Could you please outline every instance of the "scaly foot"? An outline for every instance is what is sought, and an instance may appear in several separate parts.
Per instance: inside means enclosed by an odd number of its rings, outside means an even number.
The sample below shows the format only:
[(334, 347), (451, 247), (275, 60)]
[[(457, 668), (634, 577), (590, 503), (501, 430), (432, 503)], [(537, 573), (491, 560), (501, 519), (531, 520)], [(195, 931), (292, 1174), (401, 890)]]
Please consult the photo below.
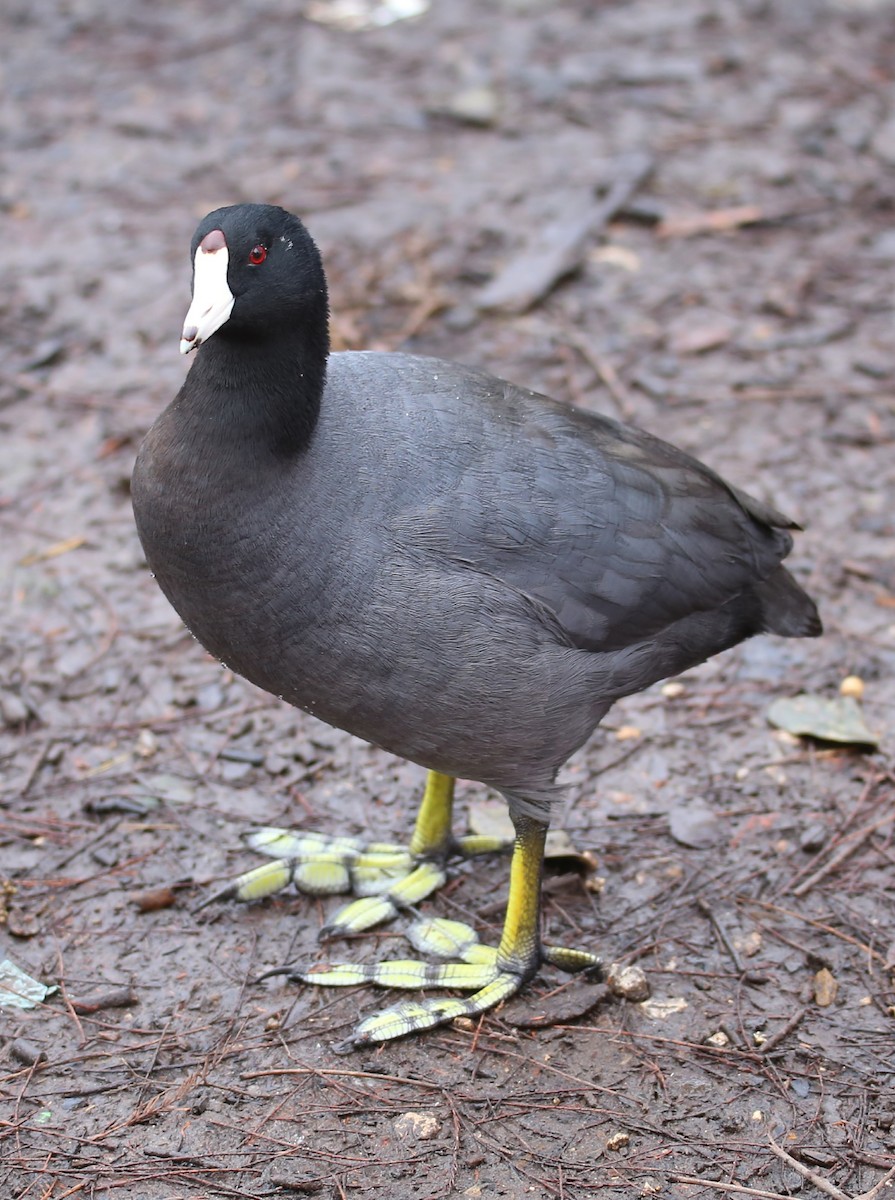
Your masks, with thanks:
[(495, 1006), (517, 993), (545, 961), (567, 971), (595, 973), (600, 969), (600, 960), (590, 953), (562, 947), (536, 946), (533, 953), (505, 952), (502, 947), (483, 946), (474, 930), (465, 923), (438, 918), (416, 920), (407, 931), (408, 939), (417, 951), (444, 960), (455, 958), (461, 960), (434, 965), (411, 959), (386, 960), (370, 964), (335, 963), (317, 965), (301, 971), (287, 966), (265, 973), (264, 978), (285, 974), (290, 980), (323, 986), (347, 986), (367, 983), (383, 987), (411, 990), (427, 987), (450, 988), (475, 993), (469, 997), (402, 1001), (368, 1017), (359, 1024), (350, 1038), (335, 1048), (341, 1052), (415, 1033), (446, 1023), (458, 1017), (473, 1016)]

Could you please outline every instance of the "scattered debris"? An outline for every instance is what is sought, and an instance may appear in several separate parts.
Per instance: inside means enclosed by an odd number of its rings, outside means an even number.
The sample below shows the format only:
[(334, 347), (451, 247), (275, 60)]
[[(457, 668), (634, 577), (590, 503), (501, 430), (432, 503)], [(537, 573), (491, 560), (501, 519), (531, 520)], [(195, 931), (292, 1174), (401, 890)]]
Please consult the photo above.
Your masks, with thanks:
[(724, 346), (734, 336), (735, 326), (724, 318), (701, 314), (689, 314), (671, 325), (667, 341), (669, 352), (678, 355), (699, 355)]
[(27, 555), (20, 560), (20, 566), (30, 566), (60, 556), (85, 545), (87, 540), (85, 536), (76, 535), (51, 544), (43, 549)]
[(139, 1003), (139, 998), (134, 990), (130, 987), (125, 986), (98, 995), (88, 1000), (71, 1000), (71, 1007), (76, 1014), (85, 1015), (109, 1009), (126, 1008), (133, 1007)]
[(663, 998), (653, 997), (641, 1002), (640, 1009), (649, 1017), (656, 1020), (664, 1020), (674, 1015), (684, 1012), (689, 1006), (687, 1001), (682, 997), (669, 997)]
[[(843, 689), (887, 750), (895, 703), (895, 425), (891, 285), (892, 0), (798, 4), (443, 2), (419, 17), (352, 31), (310, 20), (304, 0), (192, 7), (78, 2), (0, 4), (6, 55), (2, 204), (7, 223), (0, 409), (0, 893), (27, 943), (0, 936), (22, 972), (63, 991), (28, 1009), (0, 1008), (0, 1178), (9, 1197), (206, 1197), (552, 1197), (836, 1197), (892, 1195), (895, 941), (891, 917), (894, 791), (890, 758), (771, 729), (763, 714), (773, 697)], [(406, 956), (404, 913), (390, 927), (318, 949), (315, 935), (341, 901), (292, 894), (196, 917), (180, 881), (225, 881), (243, 866), (240, 830), (265, 825), (407, 840), (423, 772), (273, 702), (202, 654), (174, 617), (143, 566), (126, 495), (134, 448), (189, 366), (175, 351), (190, 281), (181, 235), (215, 204), (262, 198), (305, 213), (328, 259), (338, 347), (402, 349), (454, 358), (654, 431), (805, 524), (790, 562), (820, 600), (828, 632), (814, 644), (758, 637), (706, 666), (624, 701), (563, 772), (553, 820), (600, 863), (584, 884), (547, 875), (543, 938), (643, 968), (658, 999), (625, 1003), (604, 985), (547, 968), (500, 1011), (341, 1059), (332, 1054), (333, 1032), (404, 996), (349, 988), (332, 997), (261, 973), (285, 962)], [(466, 919), (492, 948), (500, 937), (510, 862), (498, 855), (457, 864), (425, 915)], [(541, 250), (541, 221), (581, 219), (567, 283), (557, 287), (557, 256), (524, 281), (532, 304), (525, 316), (475, 307), (481, 291), (518, 257)], [(623, 154), (648, 145), (657, 166), (602, 228), (587, 227)], [(672, 840), (668, 814), (699, 796), (717, 813), (718, 840), (705, 850)], [(723, 319), (735, 332), (704, 352), (671, 352), (671, 335)], [(399, 1139), (394, 1124), (406, 1112), (431, 1114), (441, 1127), (432, 1140)], [(768, 1149), (767, 1133), (838, 1193), (826, 1192)], [(824, 965), (841, 987), (833, 1004), (816, 1003), (813, 976)], [(459, 784), (455, 830), (482, 788)], [(461, 97), (454, 117), (432, 116), (432, 101)], [(747, 206), (761, 211), (758, 222), (712, 215)], [(141, 913), (132, 901), (148, 892), (164, 902)], [(619, 1131), (630, 1131), (628, 1147), (605, 1149)]]
[(172, 907), (177, 903), (176, 892), (172, 887), (163, 887), (134, 894), (130, 899), (140, 912), (146, 913), (155, 912)]
[(0, 1007), (26, 1009), (35, 1008), (49, 996), (59, 990), (54, 985), (46, 986), (23, 971), (11, 960), (7, 958), (0, 962)]
[(431, 111), (473, 126), (486, 127), (493, 125), (497, 121), (500, 111), (500, 102), (498, 94), (493, 88), (483, 84), (465, 88), (452, 94), (442, 106)]

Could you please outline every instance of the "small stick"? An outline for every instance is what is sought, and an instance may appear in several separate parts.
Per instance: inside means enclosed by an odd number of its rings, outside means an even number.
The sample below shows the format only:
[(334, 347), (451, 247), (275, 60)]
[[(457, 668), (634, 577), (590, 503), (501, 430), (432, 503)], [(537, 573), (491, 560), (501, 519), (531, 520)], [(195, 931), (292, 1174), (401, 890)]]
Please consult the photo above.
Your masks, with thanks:
[(849, 1195), (796, 1159), (774, 1141), (773, 1137), (769, 1136), (769, 1144), (772, 1150), (778, 1157), (821, 1191), (835, 1200), (853, 1200)]
[(636, 414), (629, 394), (613, 365), (592, 348), (587, 338), (575, 330), (568, 330), (563, 333), (563, 340), (579, 352), (588, 364), (596, 373), (614, 401), (621, 417), (630, 422)]
[(792, 1032), (797, 1028), (807, 1014), (807, 1008), (802, 1008), (792, 1015), (782, 1027), (764, 1041), (757, 1049), (758, 1054), (766, 1055), (774, 1049)]
[(66, 987), (64, 963), (61, 946), (57, 945), (57, 955), (60, 995), (71, 1019), (78, 1031), (81, 1047), (85, 1045), (87, 1041), (82, 1024), (74, 1008)]
[(892, 821), (892, 814), (888, 813), (855, 833), (825, 864), (795, 887), (791, 889), (793, 896), (802, 897), (818, 883), (835, 870), (864, 844), (879, 827)]
[(854, 1197), (853, 1200), (875, 1200), (883, 1188), (887, 1188), (895, 1177), (895, 1166), (890, 1171), (869, 1190)]
[(746, 970), (722, 923), (704, 897), (697, 897), (696, 902), (697, 908), (710, 922), (718, 938), (730, 956), (738, 973), (744, 974)]
[(135, 1006), (140, 1002), (132, 987), (124, 986), (87, 1001), (71, 1001), (71, 1008), (78, 1015), (89, 1015), (105, 1009)]
[(674, 1173), (669, 1176), (670, 1181), (704, 1187), (712, 1190), (754, 1197), (758, 1200), (791, 1200), (791, 1196), (785, 1196), (781, 1193), (754, 1188), (739, 1184), (707, 1180), (704, 1178)]

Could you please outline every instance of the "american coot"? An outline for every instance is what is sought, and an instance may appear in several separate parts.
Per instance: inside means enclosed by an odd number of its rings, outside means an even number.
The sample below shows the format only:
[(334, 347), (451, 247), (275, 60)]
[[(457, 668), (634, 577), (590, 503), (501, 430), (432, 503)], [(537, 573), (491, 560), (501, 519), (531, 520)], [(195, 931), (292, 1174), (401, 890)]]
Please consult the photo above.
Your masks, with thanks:
[(498, 949), (481, 946), (467, 927), (438, 921), (415, 927), (416, 944), (429, 951), (453, 947), (462, 963), (434, 967), (412, 961), (363, 966), (342, 965), (298, 975), (323, 984), (446, 985), (474, 992), (470, 997), (402, 1002), (361, 1022), (350, 1044), (380, 1041), (482, 1011), (520, 988), (545, 960), (574, 971), (598, 963), (589, 952), (542, 946), (538, 930), (542, 851), (559, 769), (618, 699), (692, 666), (758, 632), (814, 637), (822, 629), (813, 603), (781, 564), (791, 548), (793, 521), (736, 489), (688, 455), (654, 437), (457, 364), (399, 353), (329, 352), (327, 287), (317, 248), (299, 219), (275, 206), (243, 205), (215, 210), (200, 223), (192, 241), (193, 293), (180, 349), (201, 348), (179, 394), (154, 425), (140, 448), (132, 483), (139, 536), (157, 581), (190, 630), (212, 654), (257, 685), (328, 722), (428, 768), (427, 787), (410, 847), (361, 846), (350, 839), (285, 840), (273, 830), (257, 836), (262, 849), (291, 855), (237, 881), (227, 893), (244, 899), (276, 890), (290, 879), (322, 892), (354, 883), (359, 894), (385, 888), (385, 895), (356, 900), (328, 926), (329, 933), (360, 929), (415, 903), (438, 885), (452, 841), (450, 825), (454, 777), (477, 779), (505, 796), (516, 832), (505, 923)]

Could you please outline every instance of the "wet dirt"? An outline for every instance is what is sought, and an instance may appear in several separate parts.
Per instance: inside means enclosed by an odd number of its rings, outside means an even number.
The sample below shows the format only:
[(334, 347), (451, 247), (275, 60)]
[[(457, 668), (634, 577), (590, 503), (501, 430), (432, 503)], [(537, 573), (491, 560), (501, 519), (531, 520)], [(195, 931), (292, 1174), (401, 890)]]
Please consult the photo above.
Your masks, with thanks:
[[(895, 856), (891, 754), (895, 691), (895, 360), (892, 291), (895, 249), (895, 5), (884, 0), (694, 0), (564, 4), (438, 0), (418, 19), (352, 32), (310, 20), (333, 6), (274, 0), (229, 6), (10, 0), (0, 16), (3, 44), (4, 357), (0, 379), (0, 876), (4, 881), (0, 954), (59, 991), (31, 1011), (0, 1008), (0, 1189), (11, 1198), (329, 1197), (852, 1196), (880, 1186), (895, 1167)], [(405, 838), (423, 773), (279, 704), (222, 670), (187, 636), (146, 572), (132, 523), (127, 485), (137, 443), (187, 369), (176, 348), (189, 288), (188, 239), (209, 208), (246, 199), (279, 202), (305, 216), (329, 267), (336, 344), (438, 353), (635, 422), (683, 446), (805, 524), (790, 562), (821, 605), (828, 633), (819, 643), (760, 639), (617, 707), (567, 772), (572, 799), (556, 820), (597, 863), (589, 888), (574, 874), (547, 881), (545, 934), (645, 969), (653, 996), (641, 1004), (545, 971), (523, 996), (477, 1023), (338, 1058), (331, 1047), (383, 998), (360, 988), (332, 993), (255, 978), (283, 961), (325, 959), (315, 933), (337, 903), (287, 895), (258, 905), (194, 909), (208, 889), (254, 862), (239, 834), (256, 822)], [(772, 699), (807, 691), (833, 696), (848, 673), (864, 679), (863, 715), (882, 740), (875, 754), (781, 736), (764, 718)], [(499, 931), (506, 862), (462, 866), (426, 911), (471, 919), (486, 939)], [(347, 944), (358, 958), (398, 947), (401, 923)], [(461, 819), (481, 789), (461, 787)]]

